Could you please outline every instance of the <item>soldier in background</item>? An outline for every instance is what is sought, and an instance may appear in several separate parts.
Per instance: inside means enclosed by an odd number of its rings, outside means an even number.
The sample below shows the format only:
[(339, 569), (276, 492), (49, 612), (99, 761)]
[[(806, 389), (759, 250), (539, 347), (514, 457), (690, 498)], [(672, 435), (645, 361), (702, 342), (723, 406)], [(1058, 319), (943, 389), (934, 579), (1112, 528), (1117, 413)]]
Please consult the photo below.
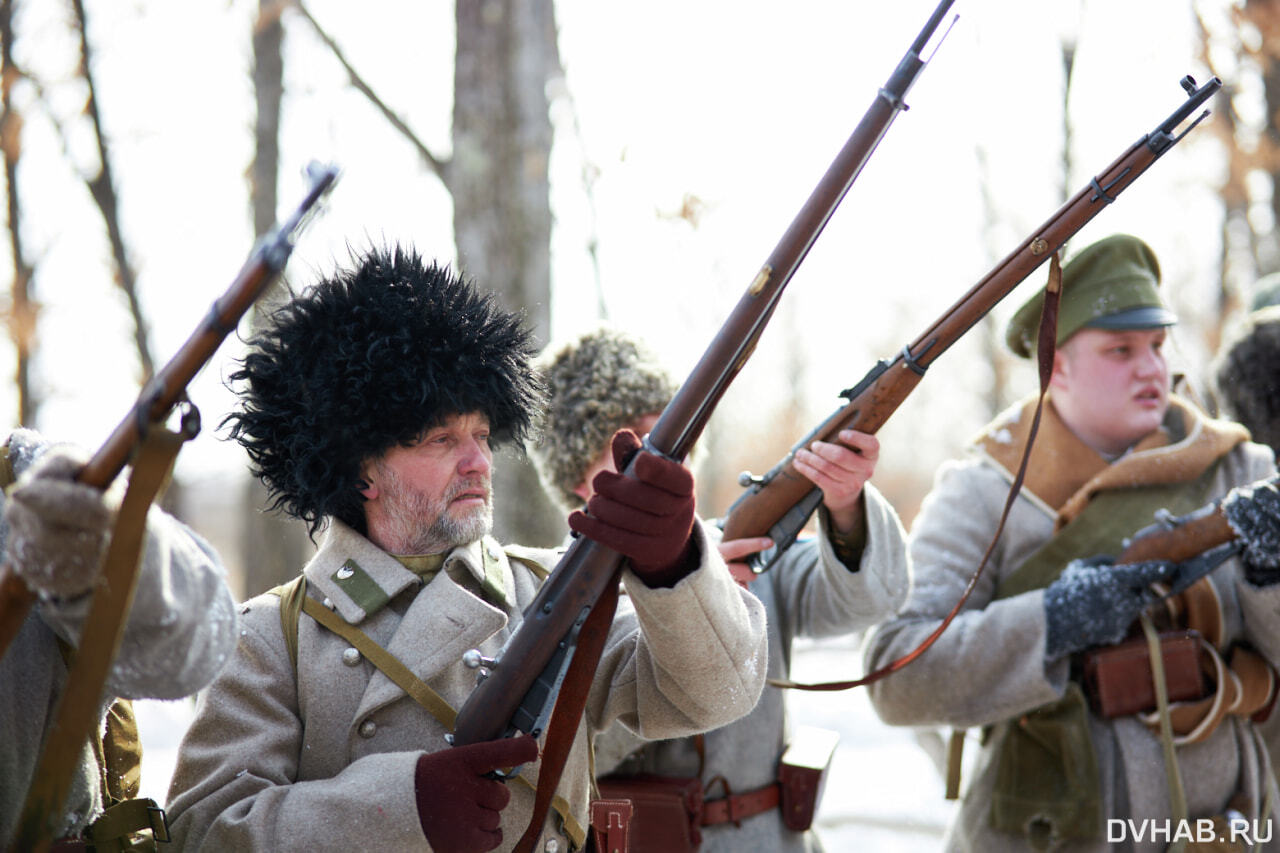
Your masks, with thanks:
[[(823, 490), (824, 500), (818, 512), (819, 535), (795, 543), (768, 571), (757, 576), (742, 560), (773, 545), (766, 537), (717, 544), (736, 579), (764, 603), (768, 619), (768, 676), (787, 680), (795, 637), (837, 637), (859, 632), (891, 616), (905, 602), (910, 584), (902, 525), (892, 507), (869, 482), (879, 453), (876, 437), (846, 430), (839, 443), (818, 442), (797, 452), (794, 466)], [(625, 797), (640, 774), (692, 782), (702, 804), (688, 816), (703, 851), (820, 851), (818, 837), (808, 829), (814, 811), (816, 786), (804, 788), (779, 763), (792, 740), (782, 688), (766, 686), (758, 704), (748, 716), (701, 736), (650, 743), (618, 724), (596, 739), (597, 773), (602, 775), (602, 797)], [(550, 394), (541, 439), (530, 452), (547, 492), (567, 511), (591, 506), (598, 474), (615, 470), (608, 446), (615, 430), (628, 429), (645, 436), (677, 389), (675, 383), (653, 354), (639, 339), (605, 326), (544, 352), (539, 363)], [(640, 805), (632, 820), (631, 836), (638, 849), (657, 849), (639, 840), (667, 828), (644, 825), (646, 814)], [(642, 782), (647, 796), (653, 796), (652, 783)]]

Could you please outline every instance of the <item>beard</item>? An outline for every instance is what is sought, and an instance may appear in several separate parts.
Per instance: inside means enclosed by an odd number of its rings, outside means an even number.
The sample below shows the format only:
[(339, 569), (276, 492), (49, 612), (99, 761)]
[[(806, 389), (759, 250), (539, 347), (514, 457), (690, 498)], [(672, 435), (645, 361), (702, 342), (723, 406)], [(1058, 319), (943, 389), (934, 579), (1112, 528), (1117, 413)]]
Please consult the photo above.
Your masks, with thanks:
[[(451, 483), (439, 500), (407, 487), (392, 470), (384, 469), (382, 487), (392, 540), (397, 543), (394, 553), (409, 555), (440, 553), (477, 540), (489, 533), (492, 527), (492, 497), (488, 478), (480, 477), (459, 480)], [(483, 505), (455, 510), (451, 503), (460, 493), (478, 488), (484, 488), (485, 498)]]

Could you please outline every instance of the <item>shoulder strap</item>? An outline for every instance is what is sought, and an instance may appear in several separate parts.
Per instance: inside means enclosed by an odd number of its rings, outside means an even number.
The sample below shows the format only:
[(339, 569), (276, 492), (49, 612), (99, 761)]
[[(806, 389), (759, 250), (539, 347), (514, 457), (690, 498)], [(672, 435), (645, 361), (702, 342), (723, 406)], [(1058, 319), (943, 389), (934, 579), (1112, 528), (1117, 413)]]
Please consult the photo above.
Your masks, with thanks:
[[(456, 711), (449, 703), (401, 662), (356, 626), (350, 624), (315, 600), (305, 595), (305, 576), (300, 575), (296, 580), (268, 591), (281, 597), (281, 619), (286, 641), (296, 672), (297, 660), (297, 632), (300, 614), (304, 612), (324, 627), (351, 643), (373, 664), (450, 731), (455, 727)], [(587, 839), (585, 829), (572, 815), (569, 803), (557, 795), (551, 805), (561, 819), (564, 829), (580, 850)], [(531, 783), (523, 776), (517, 776), (513, 781), (532, 787)], [(531, 561), (516, 557), (526, 564)]]
[(294, 580), (267, 591), (280, 598), (280, 617), (286, 648), (296, 673), (298, 652), (298, 626), (300, 614), (303, 608), (303, 602), (306, 597), (306, 575), (299, 574)]
[(509, 550), (504, 552), (509, 560), (519, 562), (527, 568), (537, 577), (541, 580), (545, 580), (549, 576), (550, 570), (531, 558), (522, 555), (516, 554)]

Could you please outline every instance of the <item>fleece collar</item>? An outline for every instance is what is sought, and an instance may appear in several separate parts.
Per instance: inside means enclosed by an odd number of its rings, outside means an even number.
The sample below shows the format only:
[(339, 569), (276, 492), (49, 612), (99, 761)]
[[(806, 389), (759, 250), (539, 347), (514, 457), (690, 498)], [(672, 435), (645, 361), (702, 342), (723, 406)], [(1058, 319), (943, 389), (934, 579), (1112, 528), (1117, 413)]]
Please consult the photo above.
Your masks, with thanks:
[[(1174, 394), (1162, 425), (1142, 439), (1121, 458), (1110, 462), (1075, 436), (1061, 420), (1050, 401), (1043, 408), (1040, 427), (1028, 463), (1023, 491), (1055, 519), (1058, 528), (1076, 517), (1094, 495), (1103, 490), (1157, 484), (1189, 482), (1200, 476), (1217, 460), (1250, 436), (1245, 428), (1237, 423), (1209, 418), (1190, 402)], [(975, 440), (976, 448), (1011, 481), (1019, 465), (1034, 414), (1036, 399), (1034, 395), (1005, 410)]]

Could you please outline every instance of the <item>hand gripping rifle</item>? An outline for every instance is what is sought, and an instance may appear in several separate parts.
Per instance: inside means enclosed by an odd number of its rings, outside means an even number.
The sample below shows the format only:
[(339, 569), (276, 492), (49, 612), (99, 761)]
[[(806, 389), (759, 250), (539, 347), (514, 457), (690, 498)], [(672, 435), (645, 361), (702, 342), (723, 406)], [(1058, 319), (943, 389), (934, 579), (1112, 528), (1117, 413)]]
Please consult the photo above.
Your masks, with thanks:
[(892, 360), (881, 359), (859, 383), (838, 395), (849, 401), (794, 446), (785, 457), (762, 477), (744, 473), (739, 481), (746, 489), (721, 521), (725, 540), (762, 536), (771, 538), (776, 547), (752, 556), (748, 562), (756, 572), (763, 572), (791, 545), (823, 498), (821, 491), (795, 469), (792, 463), (795, 451), (809, 446), (814, 440), (833, 441), (840, 430), (848, 428), (872, 434), (882, 426), (922, 379), (929, 366), (1033, 271), (1061, 249), (1064, 244), (1208, 114), (1206, 108), (1182, 132), (1177, 131), (1222, 85), (1216, 77), (1198, 88), (1189, 75), (1180, 82), (1189, 99), (1151, 132), (1142, 137), (1040, 226), (969, 291)]
[[(302, 202), (291, 216), (259, 241), (231, 285), (216, 302), (177, 353), (148, 383), (117, 428), (76, 476), (79, 482), (105, 490), (129, 463), (133, 471), (92, 597), (79, 648), (75, 653), (25, 802), (12, 850), (45, 851), (60, 826), (75, 764), (96, 723), (104, 682), (121, 638), (138, 571), (147, 507), (167, 477), (180, 445), (199, 431), (199, 413), (186, 399), (186, 387), (236, 327), (240, 319), (282, 272), (300, 233), (338, 177), (336, 167), (313, 164), (307, 168), (309, 188)], [(7, 565), (0, 572), (0, 657), (24, 622), (36, 596)], [(152, 808), (147, 811), (158, 840), (166, 840), (162, 811)], [(182, 408), (180, 432), (170, 432), (163, 424), (178, 407)]]
[[(296, 211), (286, 221), (260, 240), (230, 287), (211, 307), (210, 311), (174, 357), (147, 383), (133, 407), (78, 475), (79, 482), (103, 489), (108, 487), (125, 466), (138, 443), (146, 424), (161, 420), (184, 399), (186, 386), (214, 354), (226, 336), (235, 329), (241, 317), (275, 280), (286, 264), (298, 236), (313, 212), (313, 208), (330, 190), (337, 177), (336, 168), (313, 163), (308, 168), (309, 190)], [(0, 567), (0, 658), (4, 654), (34, 601), (34, 595), (22, 580), (7, 566)]]
[[(900, 62), (700, 360), (665, 409), (645, 442), (648, 450), (682, 461), (705, 425), (716, 404), (751, 353), (784, 288), (896, 116), (907, 107), (903, 99), (928, 60), (921, 56), (954, 0), (943, 0)], [(479, 683), (459, 711), (451, 742), (462, 746), (521, 732), (540, 734), (546, 726), (572, 660), (588, 656), (577, 644), (585, 619), (607, 590), (615, 593), (624, 557), (586, 538), (575, 540), (524, 613), (522, 621), (495, 660), (482, 659), (477, 652), (469, 653), (470, 664), (481, 668)], [(548, 763), (549, 738), (539, 774), (541, 789), (554, 790), (560, 771)], [(571, 718), (570, 727), (575, 729), (582, 709), (571, 712), (557, 708), (557, 719)], [(588, 682), (598, 660), (583, 662)]]

